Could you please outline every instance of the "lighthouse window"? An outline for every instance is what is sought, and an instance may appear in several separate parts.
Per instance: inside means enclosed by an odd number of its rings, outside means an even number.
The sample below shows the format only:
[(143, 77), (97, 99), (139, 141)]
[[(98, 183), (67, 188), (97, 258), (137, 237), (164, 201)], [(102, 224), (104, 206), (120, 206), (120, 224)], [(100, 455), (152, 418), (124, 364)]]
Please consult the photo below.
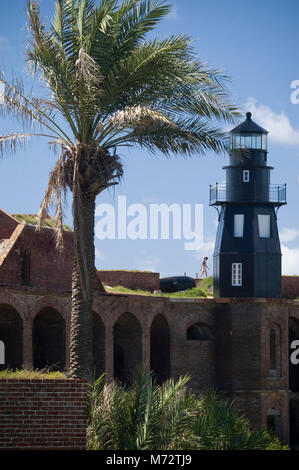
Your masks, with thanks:
[(250, 176), (250, 171), (248, 170), (243, 170), (243, 182), (249, 182)]
[(242, 263), (232, 263), (232, 286), (242, 286)]
[(270, 215), (258, 214), (258, 222), (259, 234), (260, 238), (270, 238)]
[(244, 227), (244, 214), (234, 214), (234, 237), (243, 237)]

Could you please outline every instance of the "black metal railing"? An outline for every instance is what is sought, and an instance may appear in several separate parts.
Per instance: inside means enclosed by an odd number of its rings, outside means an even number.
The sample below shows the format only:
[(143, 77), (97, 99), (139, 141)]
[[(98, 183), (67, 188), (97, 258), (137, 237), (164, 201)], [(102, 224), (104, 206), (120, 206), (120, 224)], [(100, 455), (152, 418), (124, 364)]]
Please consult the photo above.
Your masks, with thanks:
[(232, 185), (228, 185), (224, 183), (217, 183), (210, 187), (210, 205), (220, 205), (226, 202), (251, 202), (269, 203), (277, 205), (281, 205), (286, 204), (286, 184), (282, 185), (274, 185), (272, 184), (265, 187), (261, 185), (257, 186), (253, 184)]

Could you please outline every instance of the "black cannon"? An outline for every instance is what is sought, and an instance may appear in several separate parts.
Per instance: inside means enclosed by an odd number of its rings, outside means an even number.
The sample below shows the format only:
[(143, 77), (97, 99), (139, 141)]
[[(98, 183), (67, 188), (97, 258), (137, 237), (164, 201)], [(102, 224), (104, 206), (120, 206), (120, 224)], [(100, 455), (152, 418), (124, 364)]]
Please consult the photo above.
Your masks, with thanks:
[(160, 290), (163, 292), (176, 292), (194, 288), (196, 285), (195, 279), (192, 278), (187, 276), (176, 276), (174, 277), (169, 277), (160, 279)]

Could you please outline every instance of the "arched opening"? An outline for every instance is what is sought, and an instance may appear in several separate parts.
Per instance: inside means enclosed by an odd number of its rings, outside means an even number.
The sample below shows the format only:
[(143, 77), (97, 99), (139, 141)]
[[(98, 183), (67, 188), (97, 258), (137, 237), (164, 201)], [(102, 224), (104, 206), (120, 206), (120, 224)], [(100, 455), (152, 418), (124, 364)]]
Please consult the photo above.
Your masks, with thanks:
[(211, 328), (207, 325), (203, 323), (196, 323), (187, 328), (187, 340), (191, 340), (204, 341), (212, 339), (212, 335)]
[(12, 307), (8, 305), (0, 305), (0, 341), (2, 341), (4, 345), (4, 357), (5, 363), (0, 365), (0, 370), (9, 369), (19, 369), (22, 367), (23, 349), (23, 323), (22, 319), (16, 310)]
[(213, 329), (207, 324), (203, 322), (196, 322), (187, 327), (185, 331), (184, 339), (185, 341), (181, 343), (184, 348), (184, 353), (181, 357), (181, 363), (184, 367), (185, 373), (191, 376), (189, 386), (196, 392), (207, 390), (214, 388), (215, 382), (215, 345)]
[(167, 380), (170, 376), (170, 333), (168, 324), (165, 318), (161, 315), (157, 315), (154, 319), (151, 326), (150, 337), (150, 369), (154, 372), (157, 383), (161, 384)]
[(63, 371), (65, 368), (65, 322), (61, 315), (54, 309), (50, 307), (46, 307), (35, 316), (33, 327), (33, 349), (34, 369), (41, 369), (48, 368), (53, 371)]
[(292, 342), (299, 339), (299, 321), (296, 319), (291, 317), (289, 320), (289, 357), (290, 355), (289, 364), (289, 388), (291, 392), (290, 395), (290, 402), (289, 406), (290, 412), (290, 443), (291, 447), (295, 448), (299, 448), (299, 364), (292, 363), (291, 357), (294, 350), (291, 348)]
[(270, 333), (269, 339), (270, 357), (270, 369), (272, 370), (276, 370), (276, 334), (274, 330), (273, 329)]
[(105, 372), (105, 328), (104, 324), (99, 315), (93, 312), (93, 348), (94, 370), (95, 378), (98, 378), (101, 374)]
[(281, 329), (279, 325), (273, 322), (269, 327), (268, 332), (268, 377), (280, 377), (281, 375)]
[(27, 249), (23, 251), (21, 261), (21, 274), (22, 284), (25, 284), (23, 285), (29, 284), (31, 279), (30, 264), (30, 256), (29, 249), (28, 251)]
[(130, 313), (124, 313), (118, 320), (114, 326), (114, 378), (126, 385), (130, 385), (133, 373), (142, 363), (142, 330), (140, 324), (134, 315)]

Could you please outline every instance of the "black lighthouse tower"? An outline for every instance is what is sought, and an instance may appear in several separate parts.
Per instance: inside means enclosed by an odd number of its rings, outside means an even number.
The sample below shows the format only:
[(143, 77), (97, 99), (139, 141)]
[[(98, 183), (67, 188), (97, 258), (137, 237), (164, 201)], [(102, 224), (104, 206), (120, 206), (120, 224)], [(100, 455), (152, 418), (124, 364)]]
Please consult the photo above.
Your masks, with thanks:
[(226, 183), (210, 186), (210, 204), (218, 209), (219, 221), (214, 252), (214, 291), (215, 297), (257, 297), (276, 298), (281, 296), (281, 252), (277, 224), (277, 211), (280, 206), (286, 203), (286, 185), (270, 185), (270, 172), (273, 168), (267, 165), (267, 131), (252, 121), (249, 111), (246, 115), (246, 120), (231, 131), (231, 145), (229, 165), (224, 167), (226, 171)]

